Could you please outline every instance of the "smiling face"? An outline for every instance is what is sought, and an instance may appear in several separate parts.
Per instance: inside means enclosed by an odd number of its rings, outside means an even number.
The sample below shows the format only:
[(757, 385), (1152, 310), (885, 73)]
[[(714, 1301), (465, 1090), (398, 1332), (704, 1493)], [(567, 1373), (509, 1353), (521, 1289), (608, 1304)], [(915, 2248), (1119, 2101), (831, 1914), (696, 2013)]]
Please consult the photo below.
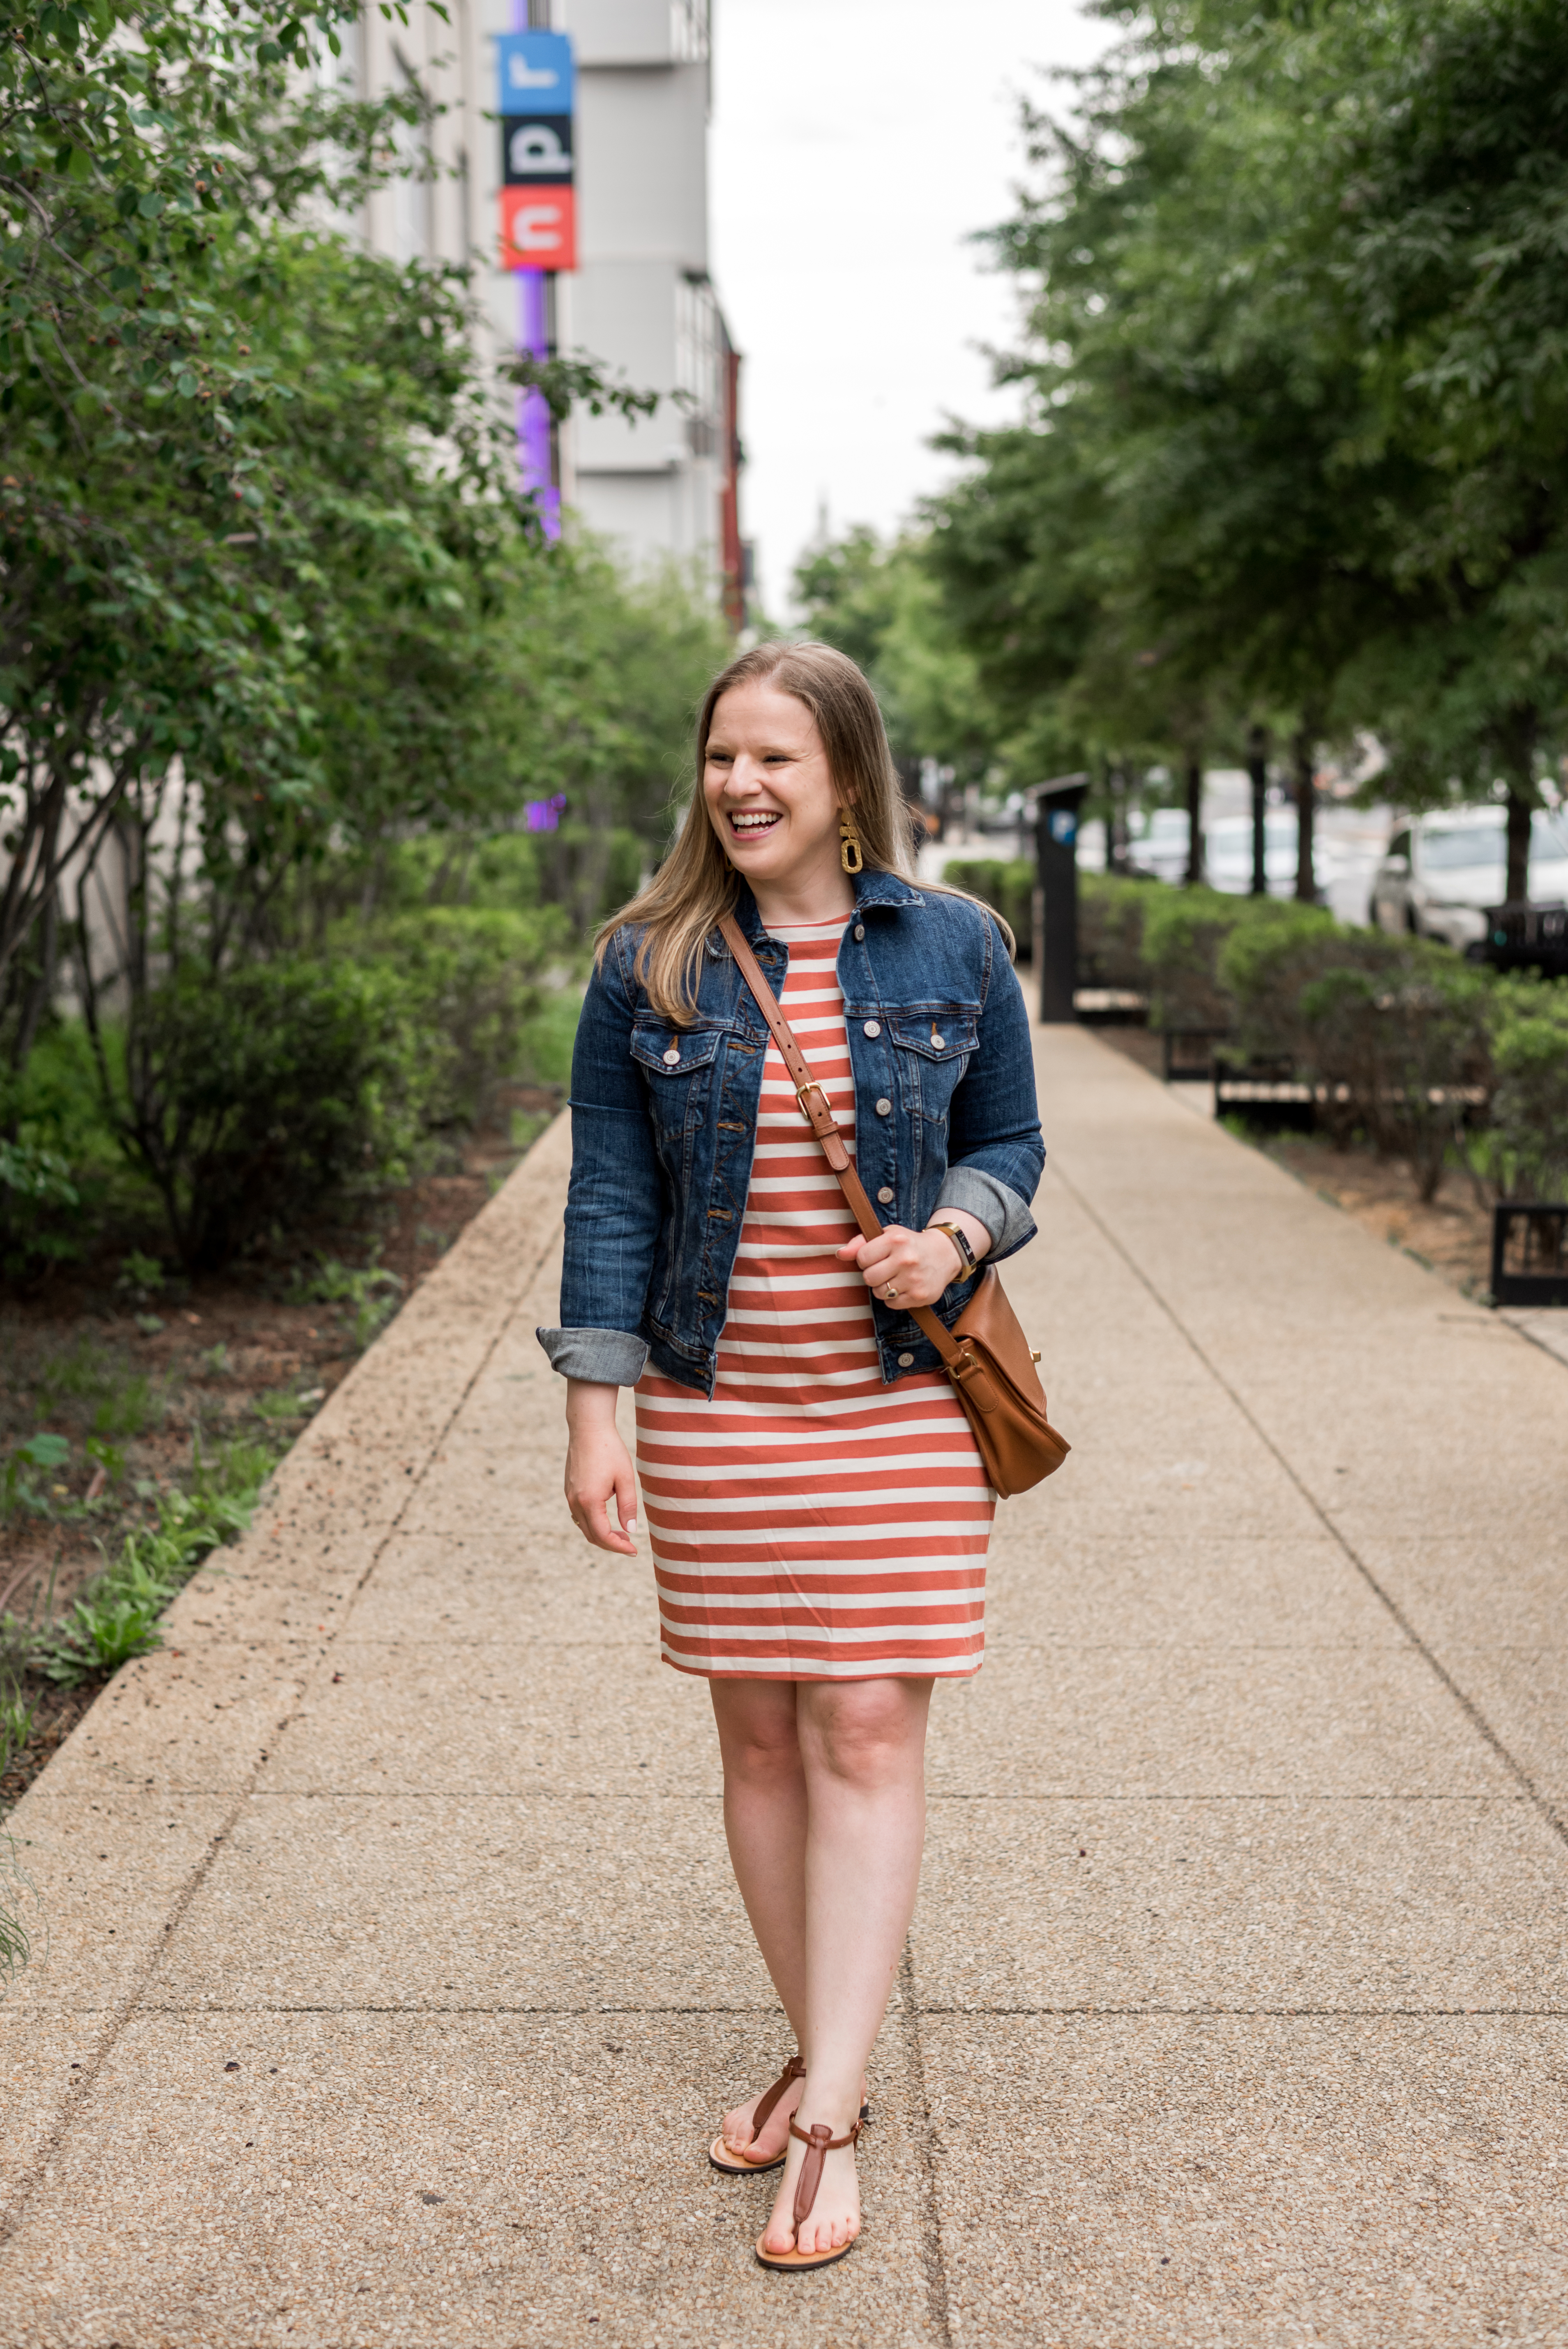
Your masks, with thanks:
[(765, 680), (752, 680), (724, 692), (715, 708), (704, 761), (702, 786), (708, 817), (734, 867), (747, 879), (765, 917), (771, 901), (794, 904), (830, 894), (834, 903), (823, 918), (828, 918), (853, 897), (839, 863), (839, 796), (815, 719), (805, 703)]

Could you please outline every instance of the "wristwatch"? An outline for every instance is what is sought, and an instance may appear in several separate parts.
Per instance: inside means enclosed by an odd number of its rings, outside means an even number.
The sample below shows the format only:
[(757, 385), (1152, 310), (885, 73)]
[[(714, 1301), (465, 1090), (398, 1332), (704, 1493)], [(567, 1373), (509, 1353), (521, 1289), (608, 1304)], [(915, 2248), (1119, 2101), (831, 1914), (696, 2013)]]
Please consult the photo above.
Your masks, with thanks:
[(980, 1268), (980, 1262), (962, 1229), (951, 1223), (938, 1221), (929, 1226), (928, 1229), (943, 1233), (951, 1240), (960, 1256), (961, 1263), (960, 1281), (966, 1281), (973, 1278)]

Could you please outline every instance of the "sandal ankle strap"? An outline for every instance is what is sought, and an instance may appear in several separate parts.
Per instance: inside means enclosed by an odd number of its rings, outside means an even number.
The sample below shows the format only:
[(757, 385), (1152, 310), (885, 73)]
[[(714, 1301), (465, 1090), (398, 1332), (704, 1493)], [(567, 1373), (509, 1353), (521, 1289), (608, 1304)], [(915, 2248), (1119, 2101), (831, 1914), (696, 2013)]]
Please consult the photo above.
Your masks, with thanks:
[(808, 2147), (797, 2180), (794, 2207), (794, 2224), (797, 2230), (810, 2214), (820, 2185), (826, 2153), (855, 2145), (864, 2126), (858, 2117), (845, 2136), (833, 2137), (829, 2124), (818, 2123), (803, 2131), (793, 2117), (789, 2124), (790, 2134)]

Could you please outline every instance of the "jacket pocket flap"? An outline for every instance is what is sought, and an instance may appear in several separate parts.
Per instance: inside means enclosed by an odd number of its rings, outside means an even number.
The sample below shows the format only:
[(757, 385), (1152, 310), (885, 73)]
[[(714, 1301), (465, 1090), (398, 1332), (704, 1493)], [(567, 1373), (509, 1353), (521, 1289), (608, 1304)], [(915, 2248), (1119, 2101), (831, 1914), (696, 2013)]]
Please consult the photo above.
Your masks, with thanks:
[(716, 1028), (682, 1030), (659, 1022), (639, 1020), (634, 1024), (631, 1039), (632, 1057), (649, 1072), (661, 1077), (680, 1077), (713, 1061), (724, 1031)]
[(949, 1061), (978, 1050), (977, 1019), (971, 1012), (953, 1010), (893, 1015), (887, 1021), (893, 1043), (935, 1061)]

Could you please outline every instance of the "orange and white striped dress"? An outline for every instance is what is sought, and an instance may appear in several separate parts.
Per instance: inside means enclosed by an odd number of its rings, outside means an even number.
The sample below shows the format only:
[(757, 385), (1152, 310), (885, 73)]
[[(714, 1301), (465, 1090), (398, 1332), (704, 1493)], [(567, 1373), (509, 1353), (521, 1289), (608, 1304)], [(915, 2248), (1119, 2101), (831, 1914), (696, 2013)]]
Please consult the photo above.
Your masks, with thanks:
[[(884, 1385), (869, 1297), (860, 1273), (835, 1254), (857, 1230), (841, 1192), (801, 1112), (778, 1050), (770, 1040), (763, 1067), (753, 1164), (711, 1398), (648, 1372), (636, 1388), (638, 1464), (660, 1603), (663, 1660), (701, 1676), (814, 1680), (971, 1675), (982, 1661), (985, 1562), (994, 1502), (969, 1423), (943, 1372), (915, 1373)], [(844, 923), (776, 927), (790, 954), (783, 1007), (852, 1153), (856, 1103), (836, 963)]]

